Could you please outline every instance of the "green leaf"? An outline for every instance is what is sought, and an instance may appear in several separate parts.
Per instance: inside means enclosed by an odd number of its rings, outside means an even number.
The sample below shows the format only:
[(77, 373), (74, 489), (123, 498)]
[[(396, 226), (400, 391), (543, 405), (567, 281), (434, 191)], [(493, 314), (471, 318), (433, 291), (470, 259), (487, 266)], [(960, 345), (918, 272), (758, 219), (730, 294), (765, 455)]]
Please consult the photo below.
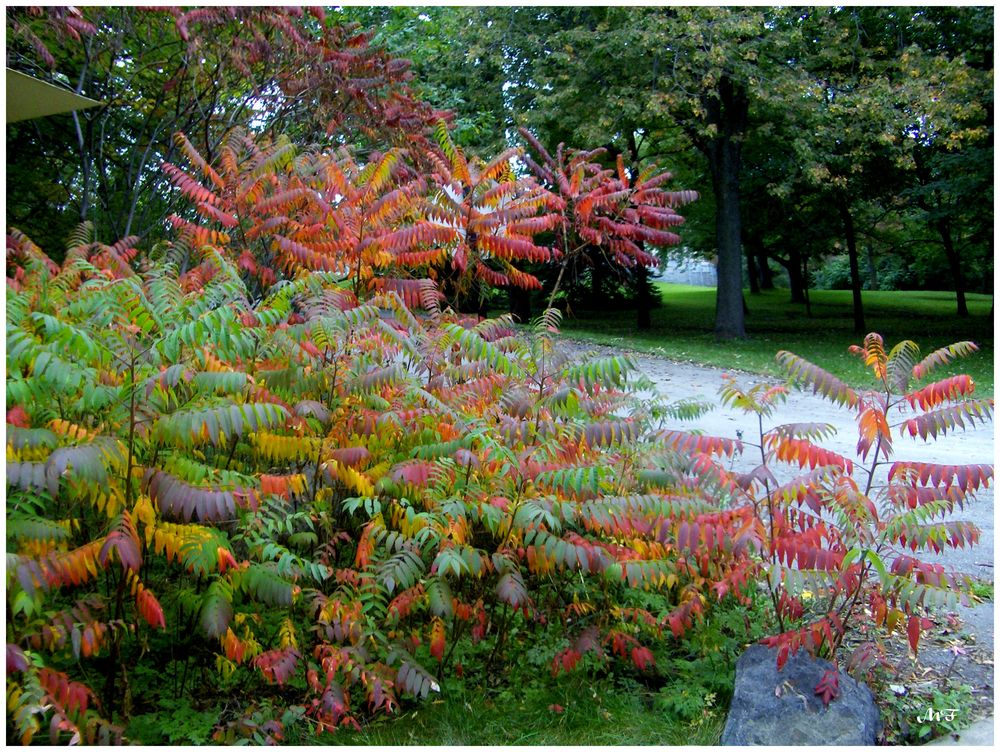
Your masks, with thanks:
[(204, 632), (211, 638), (219, 638), (223, 636), (228, 628), (233, 616), (232, 597), (232, 591), (230, 587), (224, 580), (217, 578), (210, 583), (203, 598), (200, 617), (200, 624)]
[(426, 582), (426, 591), (428, 598), (428, 605), (432, 615), (447, 619), (452, 617), (453, 613), (453, 606), (452, 602), (453, 598), (451, 590), (446, 580), (441, 576), (430, 576)]

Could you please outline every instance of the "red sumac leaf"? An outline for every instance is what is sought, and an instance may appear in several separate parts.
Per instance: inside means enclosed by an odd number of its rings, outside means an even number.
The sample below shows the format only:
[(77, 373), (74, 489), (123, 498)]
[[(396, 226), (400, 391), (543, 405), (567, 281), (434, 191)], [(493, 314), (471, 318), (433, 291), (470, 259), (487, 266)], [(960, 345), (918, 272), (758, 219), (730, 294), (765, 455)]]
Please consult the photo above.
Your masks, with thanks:
[(340, 685), (334, 681), (329, 684), (323, 693), (320, 705), (321, 715), (324, 719), (329, 721), (334, 725), (338, 724), (340, 720), (348, 711), (348, 706), (344, 692)]
[(257, 263), (252, 253), (248, 249), (244, 249), (241, 253), (237, 261), (237, 266), (240, 270), (245, 271), (249, 274), (255, 274), (257, 270)]
[(328, 454), (341, 464), (353, 467), (357, 467), (368, 460), (370, 456), (369, 450), (363, 446), (350, 446), (348, 447), (341, 447), (331, 450)]
[(412, 587), (403, 591), (392, 600), (387, 609), (388, 617), (393, 623), (408, 616), (418, 603), (423, 601), (425, 594), (425, 590), (422, 583), (418, 583)]
[(90, 701), (94, 696), (91, 690), (83, 684), (73, 681), (64, 673), (44, 667), (38, 673), (39, 682), (48, 695), (65, 710), (74, 713), (82, 714), (86, 712)]
[(907, 622), (907, 634), (910, 647), (915, 654), (916, 654), (921, 631), (921, 620), (919, 616), (915, 615), (909, 615)]
[(445, 648), (445, 626), (442, 620), (435, 618), (432, 625), (430, 644), (430, 654), (440, 663), (443, 659)]
[(8, 673), (19, 672), (26, 670), (29, 666), (29, 662), (27, 657), (21, 648), (14, 644), (6, 643), (6, 669)]
[(776, 663), (779, 672), (787, 662), (790, 654), (790, 644), (786, 643), (779, 646)]
[(814, 692), (823, 702), (824, 706), (829, 706), (830, 702), (839, 695), (839, 678), (837, 670), (833, 669), (825, 672), (816, 686)]
[(655, 663), (652, 652), (649, 648), (642, 646), (636, 646), (631, 651), (631, 657), (634, 664), (640, 671), (644, 670)]
[(149, 590), (142, 588), (136, 593), (136, 604), (139, 612), (147, 623), (154, 628), (165, 629), (165, 620), (162, 608), (155, 596)]
[(945, 401), (955, 400), (957, 397), (972, 394), (975, 388), (973, 380), (967, 375), (963, 374), (950, 377), (926, 386), (907, 395), (906, 399), (912, 407), (920, 406), (924, 410), (934, 407)]
[(400, 463), (391, 468), (388, 474), (393, 482), (411, 485), (417, 488), (421, 488), (427, 485), (431, 475), (436, 466), (434, 462), (414, 460)]
[(529, 600), (527, 591), (521, 575), (516, 569), (511, 569), (503, 574), (497, 583), (496, 590), (498, 598), (503, 602), (507, 603), (516, 609), (527, 605)]
[(572, 671), (581, 658), (581, 654), (573, 648), (567, 648), (555, 656), (552, 665), (552, 675), (557, 676), (560, 670), (567, 672)]
[(19, 405), (16, 405), (8, 410), (6, 414), (6, 422), (13, 425), (24, 428), (28, 428), (30, 426), (30, 422), (24, 408)]
[(294, 647), (268, 651), (257, 656), (254, 663), (262, 672), (267, 681), (276, 683), (280, 686), (287, 682), (295, 672), (300, 654)]
[(230, 551), (222, 546), (217, 547), (218, 567), (220, 573), (225, 573), (227, 570), (238, 567), (238, 564)]
[(140, 551), (140, 543), (129, 513), (126, 509), (122, 514), (117, 528), (108, 534), (100, 551), (99, 560), (102, 566), (107, 566), (112, 549), (116, 552), (119, 560), (124, 568), (133, 572), (138, 571), (142, 564), (142, 557)]
[(220, 209), (206, 201), (198, 201), (196, 204), (196, 210), (204, 216), (217, 221), (228, 229), (238, 226), (238, 220), (230, 214)]
[(219, 198), (210, 190), (206, 188), (184, 171), (169, 163), (162, 163), (161, 168), (171, 182), (188, 198), (197, 203), (213, 205), (220, 202)]

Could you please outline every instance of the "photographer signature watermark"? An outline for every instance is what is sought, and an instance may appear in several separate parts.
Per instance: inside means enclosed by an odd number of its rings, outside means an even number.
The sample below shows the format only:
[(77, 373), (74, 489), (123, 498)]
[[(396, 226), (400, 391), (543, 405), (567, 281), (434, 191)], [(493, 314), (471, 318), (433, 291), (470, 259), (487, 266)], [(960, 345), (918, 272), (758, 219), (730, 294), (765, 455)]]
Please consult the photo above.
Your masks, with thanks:
[(959, 712), (957, 708), (936, 709), (932, 707), (928, 707), (926, 713), (919, 714), (916, 718), (917, 723), (939, 722), (943, 721), (950, 722), (954, 720)]

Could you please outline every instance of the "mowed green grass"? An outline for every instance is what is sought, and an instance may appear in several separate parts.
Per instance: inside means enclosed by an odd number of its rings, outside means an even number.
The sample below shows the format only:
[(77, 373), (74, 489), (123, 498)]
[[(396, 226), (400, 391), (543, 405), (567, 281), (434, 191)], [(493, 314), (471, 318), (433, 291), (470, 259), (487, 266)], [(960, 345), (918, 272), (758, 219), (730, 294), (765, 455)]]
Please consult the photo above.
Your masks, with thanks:
[(699, 722), (680, 723), (652, 708), (652, 695), (647, 689), (610, 687), (607, 682), (592, 684), (583, 677), (574, 677), (566, 681), (555, 682), (544, 693), (536, 689), (521, 696), (514, 689), (492, 695), (479, 688), (456, 689), (440, 699), (423, 703), (414, 710), (364, 726), (361, 731), (339, 730), (333, 734), (324, 734), (306, 742), (326, 745), (403, 746), (510, 746), (535, 745), (576, 747), (582, 745), (613, 746), (644, 746), (717, 745), (725, 720), (724, 709), (713, 712)]
[[(810, 291), (812, 316), (808, 316), (804, 305), (790, 303), (787, 289), (744, 295), (750, 310), (746, 320), (748, 339), (718, 343), (713, 335), (716, 289), (663, 283), (657, 283), (664, 304), (652, 312), (652, 329), (637, 332), (634, 311), (578, 311), (564, 317), (562, 331), (568, 337), (659, 355), (671, 359), (754, 373), (781, 375), (773, 357), (780, 349), (790, 351), (822, 367), (855, 387), (872, 384), (858, 358), (847, 353), (850, 344), (860, 344), (863, 337), (854, 334), (850, 291)], [(955, 294), (947, 292), (863, 292), (867, 331), (881, 333), (888, 348), (903, 339), (915, 340), (925, 355), (942, 346), (969, 339), (981, 348), (978, 353), (932, 373), (934, 379), (955, 373), (969, 373), (977, 384), (977, 396), (992, 397), (994, 390), (994, 359), (992, 295), (968, 294), (969, 318), (959, 319), (955, 314)]]

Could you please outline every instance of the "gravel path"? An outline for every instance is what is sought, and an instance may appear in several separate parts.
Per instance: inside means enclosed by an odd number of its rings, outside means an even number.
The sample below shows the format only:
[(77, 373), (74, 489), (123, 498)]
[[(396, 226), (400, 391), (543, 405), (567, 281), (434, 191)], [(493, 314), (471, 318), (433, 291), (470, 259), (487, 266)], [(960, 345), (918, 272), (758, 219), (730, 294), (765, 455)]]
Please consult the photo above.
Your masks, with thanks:
[[(947, 673), (971, 685), (975, 692), (978, 707), (973, 716), (993, 711), (994, 603), (989, 601), (975, 606), (958, 608), (959, 627), (947, 624), (945, 618), (922, 642), (918, 664), (912, 664), (906, 657), (904, 637), (900, 670), (910, 677), (937, 678)], [(672, 427), (682, 430), (696, 429), (710, 435), (736, 439), (740, 431), (746, 440), (753, 441), (758, 431), (756, 417), (720, 405), (717, 397), (725, 371), (639, 353), (627, 353), (643, 373), (653, 381), (668, 400), (703, 399), (720, 406), (694, 421), (678, 423)], [(945, 464), (994, 463), (995, 448), (993, 423), (951, 433), (928, 443), (918, 439), (898, 438), (894, 430), (894, 460), (912, 460)], [(980, 544), (971, 548), (947, 550), (940, 555), (920, 554), (924, 560), (941, 562), (947, 567), (993, 583), (994, 541), (994, 491), (992, 485), (953, 517), (974, 522), (981, 531)], [(853, 458), (856, 450), (857, 429), (850, 412), (810, 392), (793, 390), (765, 427), (796, 422), (830, 423), (837, 428), (836, 436), (821, 442), (824, 447)], [(623, 354), (621, 350), (564, 339), (565, 346), (573, 353)], [(761, 382), (776, 384), (781, 382), (770, 377), (732, 372), (743, 389)], [(749, 469), (758, 463), (748, 456), (737, 459), (735, 466)], [(957, 657), (948, 649), (956, 645), (958, 640), (966, 653)]]

